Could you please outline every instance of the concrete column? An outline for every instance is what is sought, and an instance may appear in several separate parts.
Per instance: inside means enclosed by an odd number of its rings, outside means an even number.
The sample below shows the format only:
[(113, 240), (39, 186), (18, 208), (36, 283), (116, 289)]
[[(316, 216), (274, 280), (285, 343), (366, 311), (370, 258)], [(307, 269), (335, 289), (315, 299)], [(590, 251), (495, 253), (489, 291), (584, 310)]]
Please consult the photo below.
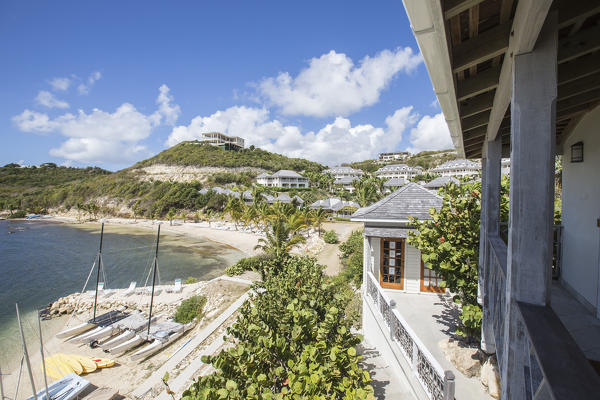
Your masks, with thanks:
[(489, 305), (491, 288), (490, 284), (492, 264), (490, 260), (490, 251), (487, 238), (490, 234), (495, 235), (499, 235), (500, 209), (501, 169), (501, 156), (502, 142), (501, 135), (497, 135), (496, 139), (486, 143), (486, 158), (482, 160), (482, 169), (484, 173), (482, 176), (482, 206), (480, 246), (480, 276), (479, 274), (480, 287), (483, 291), (483, 300), (482, 335), (481, 344), (482, 350), (489, 354), (495, 353), (496, 349), (493, 328), (493, 317)]
[(503, 349), (505, 356), (501, 371), (503, 399), (525, 399), (524, 365), (528, 357), (526, 337), (516, 309), (516, 301), (540, 305), (549, 304), (551, 279), (555, 140), (555, 106), (557, 91), (557, 13), (553, 12), (548, 15), (533, 52), (515, 56), (513, 72), (513, 92), (511, 106), (511, 132), (512, 138), (509, 227), (504, 342)]

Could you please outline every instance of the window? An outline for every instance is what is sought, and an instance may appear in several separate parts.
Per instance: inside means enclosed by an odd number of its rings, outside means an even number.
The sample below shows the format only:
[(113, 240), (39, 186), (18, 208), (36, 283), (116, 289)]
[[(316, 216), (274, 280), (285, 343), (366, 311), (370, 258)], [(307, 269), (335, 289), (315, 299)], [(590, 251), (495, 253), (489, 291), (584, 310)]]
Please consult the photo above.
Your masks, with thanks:
[(403, 289), (404, 273), (404, 239), (382, 238), (381, 241), (380, 268), (380, 284), (382, 288)]
[(445, 289), (440, 286), (443, 278), (437, 274), (431, 269), (426, 267), (422, 259), (421, 260), (421, 280), (420, 291), (425, 292), (444, 293)]

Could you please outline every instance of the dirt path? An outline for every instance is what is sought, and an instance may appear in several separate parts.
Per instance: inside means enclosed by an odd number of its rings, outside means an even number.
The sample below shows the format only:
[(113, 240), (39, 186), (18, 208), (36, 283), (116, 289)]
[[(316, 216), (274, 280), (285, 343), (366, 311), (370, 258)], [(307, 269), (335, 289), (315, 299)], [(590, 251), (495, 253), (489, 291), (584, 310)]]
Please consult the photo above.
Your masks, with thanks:
[(338, 244), (326, 244), (323, 250), (318, 254), (317, 259), (318, 263), (321, 264), (326, 265), (325, 273), (331, 276), (336, 275), (343, 269), (339, 255), (339, 243), (346, 241), (351, 233), (355, 230), (361, 229), (363, 225), (362, 223), (345, 222), (329, 222), (322, 225), (322, 231), (333, 230), (338, 234), (339, 242)]

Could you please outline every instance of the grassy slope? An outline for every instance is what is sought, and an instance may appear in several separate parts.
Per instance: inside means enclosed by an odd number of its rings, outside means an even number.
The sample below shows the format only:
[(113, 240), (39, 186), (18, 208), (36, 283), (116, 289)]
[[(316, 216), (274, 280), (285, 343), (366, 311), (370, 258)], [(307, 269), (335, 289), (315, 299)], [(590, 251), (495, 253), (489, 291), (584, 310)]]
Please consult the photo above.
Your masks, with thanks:
[(137, 163), (131, 168), (135, 169), (157, 164), (203, 167), (222, 167), (226, 168), (249, 167), (261, 168), (273, 172), (282, 169), (288, 169), (298, 171), (320, 171), (325, 168), (318, 163), (298, 158), (291, 158), (278, 154), (265, 151), (257, 148), (253, 149), (244, 149), (240, 151), (227, 151), (214, 146), (199, 144), (199, 142), (183, 142), (166, 150), (151, 158)]

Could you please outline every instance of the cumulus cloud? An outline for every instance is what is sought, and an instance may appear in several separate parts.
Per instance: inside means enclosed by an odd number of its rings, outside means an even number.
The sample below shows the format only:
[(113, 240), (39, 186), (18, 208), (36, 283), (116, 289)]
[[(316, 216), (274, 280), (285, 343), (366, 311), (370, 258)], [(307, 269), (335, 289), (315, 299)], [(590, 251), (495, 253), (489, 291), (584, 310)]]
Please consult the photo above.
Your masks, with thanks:
[(59, 108), (63, 109), (65, 108), (69, 108), (69, 104), (66, 102), (58, 99), (51, 93), (47, 91), (40, 91), (36, 97), (35, 100), (38, 104), (50, 108)]
[(155, 114), (159, 119), (164, 117), (166, 125), (175, 125), (176, 122), (181, 112), (179, 105), (172, 103), (174, 99), (172, 95), (170, 95), (170, 88), (164, 84), (159, 87), (159, 95), (156, 102), (159, 108)]
[(417, 115), (412, 112), (412, 107), (405, 107), (397, 110), (385, 120), (385, 127), (376, 127), (370, 124), (352, 126), (351, 121), (343, 117), (336, 117), (333, 121), (317, 131), (303, 132), (299, 126), (287, 125), (275, 119), (270, 119), (268, 109), (236, 106), (227, 109), (218, 111), (211, 115), (195, 117), (188, 126), (178, 126), (173, 129), (167, 141), (169, 146), (188, 140), (201, 139), (202, 133), (216, 131), (231, 135), (245, 137), (247, 145), (254, 145), (263, 149), (293, 157), (302, 157), (329, 165), (374, 158), (379, 152), (396, 150), (406, 129), (416, 122)]
[(453, 145), (447, 124), (442, 113), (439, 113), (433, 116), (424, 116), (413, 129), (411, 129), (409, 140), (411, 145), (407, 150), (413, 153), (415, 153), (426, 150), (440, 150), (453, 148)]
[(91, 73), (86, 81), (78, 85), (78, 91), (80, 95), (88, 94), (91, 89), (91, 88), (95, 83), (97, 81), (102, 77), (101, 73), (98, 71), (96, 71)]
[(295, 78), (286, 71), (274, 77), (267, 78), (258, 84), (258, 91), (269, 103), (278, 107), (285, 115), (301, 115), (321, 117), (337, 115), (344, 116), (377, 102), (382, 91), (386, 88), (397, 73), (413, 71), (422, 61), (421, 54), (414, 54), (410, 47), (396, 49), (392, 51), (386, 49), (373, 57), (365, 56), (357, 65), (345, 54), (332, 51), (310, 61), (309, 66), (301, 71)]
[(54, 91), (65, 91), (70, 87), (71, 83), (71, 79), (65, 77), (61, 78), (56, 78), (50, 79), (49, 83)]
[(146, 147), (141, 143), (161, 121), (162, 114), (160, 107), (164, 102), (161, 97), (167, 96), (169, 109), (179, 107), (171, 105), (172, 97), (168, 97), (168, 88), (163, 85), (159, 91), (158, 101), (159, 109), (155, 113), (148, 115), (139, 112), (132, 104), (124, 103), (113, 112), (108, 112), (98, 109), (94, 109), (88, 113), (82, 110), (75, 114), (67, 113), (53, 119), (46, 114), (28, 110), (12, 118), (13, 122), (23, 132), (43, 133), (56, 132), (68, 139), (57, 147), (50, 150), (51, 155), (73, 161), (85, 163), (105, 163), (122, 164), (130, 162), (148, 154)]

